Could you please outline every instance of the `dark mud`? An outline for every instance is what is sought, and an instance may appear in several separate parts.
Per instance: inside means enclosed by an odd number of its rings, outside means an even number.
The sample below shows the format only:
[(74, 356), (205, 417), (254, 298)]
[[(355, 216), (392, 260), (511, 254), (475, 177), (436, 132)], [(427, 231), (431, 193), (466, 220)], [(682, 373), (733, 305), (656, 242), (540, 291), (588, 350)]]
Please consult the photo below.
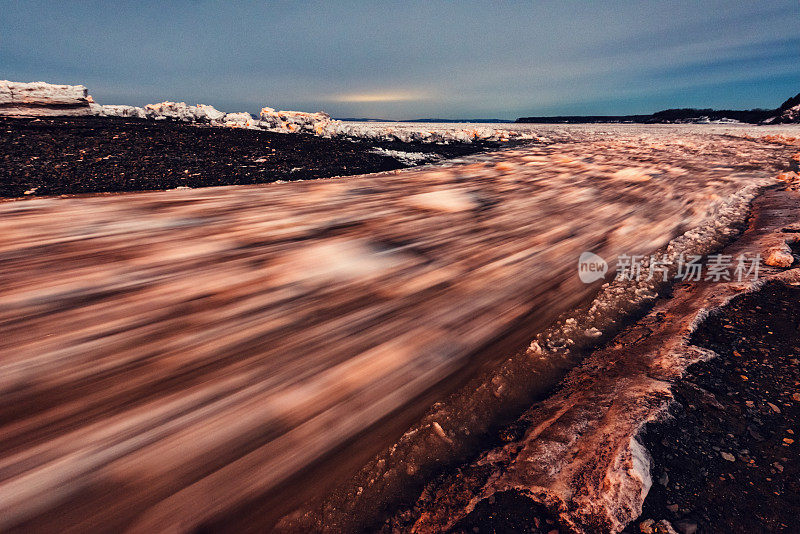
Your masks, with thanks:
[(773, 282), (757, 292), (740, 296), (704, 322), (695, 332), (691, 343), (715, 351), (719, 357), (691, 366), (685, 377), (673, 386), (676, 401), (670, 410), (673, 418), (647, 427), (643, 443), (653, 456), (653, 485), (644, 504), (643, 515), (626, 530), (630, 532), (647, 531), (648, 520), (669, 520), (678, 532), (717, 533), (800, 532), (800, 459), (797, 440), (800, 428), (800, 288)]
[(458, 157), (498, 146), (492, 143), (452, 145), (388, 142), (359, 142), (342, 139), (327, 139), (309, 135), (295, 135), (242, 129), (202, 127), (178, 122), (92, 117), (39, 119), (0, 119), (0, 197), (13, 197), (170, 189), (178, 187), (200, 187), (300, 180), (394, 170), (409, 167), (390, 156), (371, 153), (376, 148), (425, 153), (446, 158)]

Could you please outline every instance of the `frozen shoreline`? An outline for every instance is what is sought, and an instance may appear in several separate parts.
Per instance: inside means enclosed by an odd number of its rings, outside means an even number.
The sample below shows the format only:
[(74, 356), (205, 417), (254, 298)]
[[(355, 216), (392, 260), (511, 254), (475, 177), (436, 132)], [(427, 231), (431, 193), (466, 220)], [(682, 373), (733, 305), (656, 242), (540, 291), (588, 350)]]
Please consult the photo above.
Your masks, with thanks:
[(455, 143), (472, 143), (478, 141), (503, 142), (535, 138), (532, 134), (523, 131), (482, 125), (471, 125), (467, 127), (438, 129), (421, 124), (414, 128), (398, 127), (391, 123), (355, 123), (336, 120), (324, 112), (279, 111), (269, 107), (263, 107), (257, 118), (246, 112), (227, 113), (205, 104), (188, 105), (184, 102), (165, 101), (140, 107), (127, 105), (102, 105), (95, 103), (85, 86), (55, 85), (42, 82), (25, 83), (0, 80), (0, 116), (23, 117), (86, 116), (115, 117), (156, 120), (172, 120), (190, 123), (206, 124), (217, 127), (247, 128), (282, 133), (304, 133), (325, 137), (340, 137), (378, 141), (390, 141), (450, 144)]
[[(205, 104), (189, 105), (184, 102), (165, 101), (140, 107), (127, 105), (102, 105), (94, 102), (85, 86), (55, 85), (42, 82), (25, 83), (0, 80), (0, 116), (30, 117), (45, 116), (93, 116), (156, 120), (169, 120), (220, 127), (244, 128), (283, 133), (303, 133), (325, 137), (338, 137), (390, 142), (451, 144), (458, 143), (523, 141), (528, 140), (549, 141), (549, 135), (561, 136), (565, 129), (601, 131), (616, 128), (629, 128), (639, 126), (634, 124), (596, 124), (574, 125), (510, 123), (432, 123), (339, 121), (324, 112), (281, 111), (264, 106), (257, 118), (246, 112), (224, 112)], [(773, 125), (759, 126), (733, 123), (711, 124), (699, 125), (717, 133), (719, 128), (737, 131), (742, 128), (757, 128), (766, 131), (800, 131), (799, 125)], [(688, 126), (683, 124), (641, 125), (648, 127)], [(788, 118), (796, 118), (796, 110), (790, 112)]]

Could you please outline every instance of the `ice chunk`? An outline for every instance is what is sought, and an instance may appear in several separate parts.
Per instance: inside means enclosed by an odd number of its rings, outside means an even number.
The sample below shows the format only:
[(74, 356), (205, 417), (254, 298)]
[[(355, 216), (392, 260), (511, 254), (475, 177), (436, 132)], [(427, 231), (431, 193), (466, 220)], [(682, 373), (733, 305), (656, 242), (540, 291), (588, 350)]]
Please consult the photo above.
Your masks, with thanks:
[(22, 83), (5, 80), (0, 80), (0, 115), (13, 116), (68, 116), (91, 115), (96, 112), (85, 85), (56, 85), (43, 82)]
[(183, 102), (176, 102), (166, 101), (159, 103), (145, 105), (145, 112), (148, 118), (158, 120), (169, 119), (190, 122), (197, 122), (216, 123), (224, 119), (225, 113), (220, 111), (209, 105), (199, 104), (194, 106), (190, 106)]

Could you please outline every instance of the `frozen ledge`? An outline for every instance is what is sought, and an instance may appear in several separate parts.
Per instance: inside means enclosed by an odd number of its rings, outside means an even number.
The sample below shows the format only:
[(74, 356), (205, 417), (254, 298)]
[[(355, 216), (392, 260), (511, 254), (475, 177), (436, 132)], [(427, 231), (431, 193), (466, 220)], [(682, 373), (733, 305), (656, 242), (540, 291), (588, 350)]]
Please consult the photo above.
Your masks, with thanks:
[(69, 116), (96, 115), (99, 107), (94, 104), (85, 86), (81, 85), (54, 85), (43, 82), (23, 83), (0, 80), (0, 116)]

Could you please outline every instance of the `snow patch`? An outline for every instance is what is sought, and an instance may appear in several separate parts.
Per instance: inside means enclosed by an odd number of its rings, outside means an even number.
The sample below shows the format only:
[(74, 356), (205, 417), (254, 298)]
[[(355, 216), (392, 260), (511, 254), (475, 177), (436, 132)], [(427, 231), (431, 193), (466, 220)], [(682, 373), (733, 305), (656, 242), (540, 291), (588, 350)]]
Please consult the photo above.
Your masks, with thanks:
[(426, 163), (430, 163), (439, 161), (443, 158), (437, 154), (433, 154), (420, 152), (409, 152), (379, 148), (374, 148), (371, 152), (375, 154), (391, 157), (404, 164), (409, 165), (418, 165)]

